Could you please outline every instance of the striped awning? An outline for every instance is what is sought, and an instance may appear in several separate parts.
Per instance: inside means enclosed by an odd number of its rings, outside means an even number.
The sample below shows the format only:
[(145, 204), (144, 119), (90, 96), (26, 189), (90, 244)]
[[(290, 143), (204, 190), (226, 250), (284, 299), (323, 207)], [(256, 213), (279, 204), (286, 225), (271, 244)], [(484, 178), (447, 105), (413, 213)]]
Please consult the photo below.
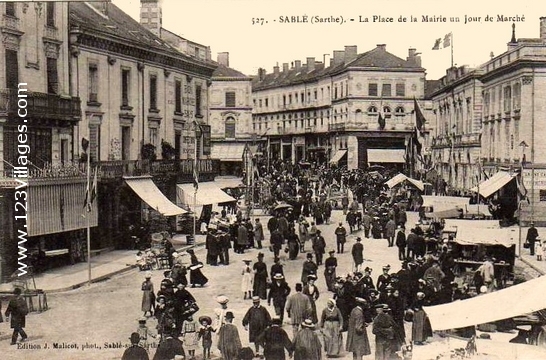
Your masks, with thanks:
[(86, 228), (89, 220), (89, 226), (94, 227), (98, 225), (98, 219), (97, 200), (93, 202), (91, 212), (87, 212), (84, 206), (85, 195), (87, 186), (87, 179), (84, 177), (68, 178), (29, 179), (28, 188), (28, 207), (27, 226), (28, 236), (36, 236), (71, 231)]
[(183, 214), (187, 212), (173, 203), (161, 192), (153, 182), (151, 176), (145, 176), (141, 177), (123, 177), (128, 186), (150, 207), (165, 216), (171, 216)]

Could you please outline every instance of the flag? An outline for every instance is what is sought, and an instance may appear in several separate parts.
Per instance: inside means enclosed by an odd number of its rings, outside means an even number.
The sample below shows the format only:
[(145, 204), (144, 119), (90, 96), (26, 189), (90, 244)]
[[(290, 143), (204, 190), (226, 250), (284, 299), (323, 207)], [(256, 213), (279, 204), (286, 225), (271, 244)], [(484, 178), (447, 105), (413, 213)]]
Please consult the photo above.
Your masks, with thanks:
[(197, 159), (195, 159), (193, 169), (193, 184), (195, 191), (197, 191), (199, 186), (199, 177), (197, 167)]
[(412, 142), (414, 145), (416, 150), (416, 154), (421, 155), (422, 148), (422, 144), (419, 139), (419, 136), (417, 127), (415, 127), (412, 135), (413, 139)]
[(378, 115), (378, 123), (381, 131), (382, 130), (384, 129), (386, 124), (385, 122), (385, 118), (383, 116), (382, 112), (380, 111)]
[(451, 33), (444, 35), (443, 44), (443, 48), (445, 48), (451, 46), (451, 41), (452, 33)]
[(414, 98), (414, 105), (415, 119), (415, 123), (417, 130), (421, 133), (421, 137), (422, 135), (423, 127), (426, 122), (426, 120), (423, 114), (415, 97)]
[(442, 41), (442, 38), (437, 38), (439, 39), (436, 39), (434, 44), (432, 48), (432, 50), (438, 50), (440, 49), (440, 45)]
[(451, 32), (447, 34), (442, 38), (438, 38), (436, 39), (433, 47), (432, 46), (432, 50), (438, 50), (443, 48), (450, 47), (452, 42), (452, 34)]
[(93, 182), (90, 184), (88, 181), (87, 185), (84, 202), (84, 208), (89, 212), (93, 211), (92, 210), (92, 205), (97, 196), (98, 178), (97, 180), (98, 167), (95, 167)]

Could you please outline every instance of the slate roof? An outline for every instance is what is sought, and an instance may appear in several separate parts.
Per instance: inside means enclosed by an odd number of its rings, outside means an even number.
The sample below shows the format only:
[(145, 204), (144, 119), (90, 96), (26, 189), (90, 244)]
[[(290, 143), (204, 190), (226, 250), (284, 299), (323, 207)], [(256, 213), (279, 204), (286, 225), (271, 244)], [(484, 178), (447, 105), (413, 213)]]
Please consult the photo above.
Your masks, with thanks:
[(441, 82), (441, 80), (426, 80), (425, 83), (425, 90), (424, 88), (425, 99), (431, 99), (433, 93), (434, 93), (442, 87)]
[[(102, 35), (106, 38), (110, 38), (140, 48), (158, 51), (179, 58), (183, 58), (189, 62), (198, 63), (202, 65), (212, 65), (211, 62), (204, 62), (190, 57), (178, 51), (155, 35), (115, 5), (111, 3), (89, 3), (89, 5), (83, 2), (69, 2), (69, 20), (70, 26), (78, 26), (83, 32), (90, 31), (98, 36)], [(102, 14), (99, 8), (104, 5), (107, 6), (107, 16)]]
[(315, 63), (315, 71), (307, 72), (305, 65), (298, 72), (293, 68), (285, 72), (281, 70), (277, 76), (273, 73), (266, 74), (262, 81), (256, 76), (253, 81), (253, 90), (261, 90), (281, 86), (286, 86), (304, 82), (310, 82), (318, 79), (324, 76), (331, 76), (345, 71), (350, 68), (374, 68), (387, 70), (392, 70), (421, 71), (425, 72), (425, 69), (410, 61), (405, 60), (390, 53), (381, 47), (377, 47), (369, 51), (359, 54), (351, 61), (326, 67), (323, 63), (319, 62)]
[(234, 78), (247, 79), (252, 78), (236, 70), (219, 63), (218, 62), (216, 70), (213, 73), (213, 79), (216, 78)]

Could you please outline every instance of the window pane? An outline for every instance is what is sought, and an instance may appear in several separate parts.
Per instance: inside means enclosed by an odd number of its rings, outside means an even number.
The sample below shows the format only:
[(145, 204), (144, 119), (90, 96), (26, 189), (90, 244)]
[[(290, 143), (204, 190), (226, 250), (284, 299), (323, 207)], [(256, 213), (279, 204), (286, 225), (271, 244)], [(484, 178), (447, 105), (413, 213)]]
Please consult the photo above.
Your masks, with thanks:
[(127, 69), (123, 69), (122, 72), (122, 106), (128, 106), (129, 104), (129, 85), (130, 71)]
[(376, 83), (371, 83), (369, 84), (368, 95), (371, 96), (377, 96), (378, 94), (378, 88)]
[(47, 74), (47, 83), (48, 93), (53, 94), (58, 94), (58, 80), (57, 63), (57, 59), (49, 58), (47, 58), (46, 66)]
[(180, 112), (182, 111), (181, 102), (181, 95), (182, 97), (181, 91), (181, 87), (182, 85), (180, 80), (176, 80), (175, 83), (175, 112)]
[(195, 114), (196, 116), (200, 116), (201, 114), (201, 87), (200, 85), (196, 85), (195, 90), (195, 95), (196, 103)]
[(396, 84), (396, 96), (405, 96), (405, 84), (403, 83), (398, 83), (400, 84)]
[(150, 95), (150, 109), (157, 109), (157, 79), (155, 75), (151, 76), (150, 77), (150, 83), (149, 87)]
[(387, 96), (387, 97), (391, 96), (391, 84), (382, 84), (382, 96)]
[(88, 81), (89, 101), (93, 102), (97, 102), (98, 100), (98, 69), (96, 64), (90, 64), (89, 66)]
[(6, 75), (6, 84), (7, 88), (12, 89), (17, 89), (18, 83), (19, 82), (18, 77), (18, 71), (19, 73), (18, 64), (18, 52), (13, 50), (5, 49), (5, 59), (6, 69), (5, 67)]

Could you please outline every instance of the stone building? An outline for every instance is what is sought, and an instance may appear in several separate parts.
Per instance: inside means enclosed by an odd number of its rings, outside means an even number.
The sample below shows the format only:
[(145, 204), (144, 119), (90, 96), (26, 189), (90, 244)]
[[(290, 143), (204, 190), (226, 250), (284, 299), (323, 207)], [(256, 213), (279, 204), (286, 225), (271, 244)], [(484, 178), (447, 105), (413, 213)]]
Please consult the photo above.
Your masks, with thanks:
[[(405, 156), (407, 144), (415, 131), (414, 98), (424, 113), (428, 107), (423, 101), (425, 90), (425, 69), (421, 67), (420, 58), (414, 49), (410, 49), (406, 60), (387, 52), (385, 44), (381, 44), (372, 50), (359, 54), (356, 46), (345, 46), (344, 50), (334, 52), (329, 64), (308, 57), (306, 65), (297, 60), (291, 65), (284, 63), (282, 72), (277, 65), (270, 75), (261, 69), (253, 84), (254, 118), (255, 132), (267, 128), (273, 129), (268, 133), (271, 158), (279, 158), (297, 163), (302, 160), (310, 160), (332, 164), (347, 165), (349, 169), (363, 168), (375, 164), (392, 166), (401, 170), (406, 166), (410, 172), (417, 169), (415, 162), (406, 164)], [(427, 134), (429, 129), (425, 126), (422, 131)]]

